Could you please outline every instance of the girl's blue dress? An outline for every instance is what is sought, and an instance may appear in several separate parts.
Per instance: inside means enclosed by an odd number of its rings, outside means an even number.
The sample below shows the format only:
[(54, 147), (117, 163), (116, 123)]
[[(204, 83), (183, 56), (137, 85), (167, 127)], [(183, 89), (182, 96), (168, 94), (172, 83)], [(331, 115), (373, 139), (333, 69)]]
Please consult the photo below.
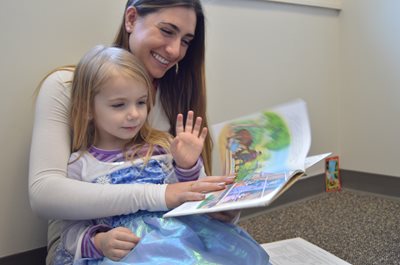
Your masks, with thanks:
[[(91, 265), (132, 264), (213, 264), (250, 264), (254, 265), (263, 264), (269, 264), (269, 256), (251, 236), (241, 228), (232, 224), (221, 222), (206, 215), (194, 215), (172, 218), (162, 218), (163, 212), (156, 212), (140, 211), (133, 214), (117, 216), (96, 220), (96, 223), (104, 223), (114, 227), (123, 226), (132, 230), (141, 240), (129, 254), (118, 262), (113, 261), (107, 258), (99, 259), (81, 259), (73, 264), (85, 264)], [(105, 179), (112, 184), (129, 183), (147, 183), (162, 184), (170, 173), (162, 160), (156, 159), (150, 159), (146, 166), (135, 164), (131, 164), (127, 167), (113, 171), (107, 175), (99, 176), (95, 181), (104, 183)]]

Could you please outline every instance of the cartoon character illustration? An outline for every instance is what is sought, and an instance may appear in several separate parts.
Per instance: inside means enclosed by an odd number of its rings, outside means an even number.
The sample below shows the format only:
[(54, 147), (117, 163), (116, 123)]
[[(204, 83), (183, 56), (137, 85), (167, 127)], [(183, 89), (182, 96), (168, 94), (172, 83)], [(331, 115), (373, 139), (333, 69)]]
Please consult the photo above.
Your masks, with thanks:
[(233, 154), (233, 158), (237, 161), (239, 165), (252, 161), (256, 159), (258, 155), (260, 155), (263, 153), (260, 151), (253, 150), (247, 149), (249, 150), (240, 150), (240, 151)]
[(232, 153), (236, 153), (245, 150), (249, 150), (250, 146), (253, 142), (253, 138), (250, 132), (246, 129), (240, 129), (231, 136), (227, 138), (228, 142), (227, 147)]
[(234, 121), (226, 124), (222, 128), (219, 134), (218, 141), (220, 155), (222, 163), (225, 165), (225, 173), (237, 175), (237, 180), (240, 181), (250, 175), (259, 167), (263, 167), (271, 157), (274, 152), (278, 152), (286, 148), (290, 145), (290, 136), (288, 127), (283, 118), (278, 114), (274, 112), (262, 112), (257, 116)]

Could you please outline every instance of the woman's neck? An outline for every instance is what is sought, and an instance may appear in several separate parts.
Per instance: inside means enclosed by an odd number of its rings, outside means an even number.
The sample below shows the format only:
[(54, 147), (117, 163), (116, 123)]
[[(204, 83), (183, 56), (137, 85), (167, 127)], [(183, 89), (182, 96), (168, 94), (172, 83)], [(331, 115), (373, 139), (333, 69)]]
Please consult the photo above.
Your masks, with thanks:
[(153, 79), (152, 83), (153, 85), (151, 89), (153, 90), (151, 92), (152, 96), (152, 100), (154, 106), (156, 98), (156, 97), (158, 85), (159, 84), (159, 80), (157, 79)]

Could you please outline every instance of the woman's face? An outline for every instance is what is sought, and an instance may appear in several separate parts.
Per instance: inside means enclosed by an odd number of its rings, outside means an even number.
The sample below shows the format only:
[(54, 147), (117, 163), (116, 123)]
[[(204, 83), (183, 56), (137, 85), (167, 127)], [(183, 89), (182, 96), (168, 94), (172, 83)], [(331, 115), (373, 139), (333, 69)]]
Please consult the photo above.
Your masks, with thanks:
[(134, 55), (140, 59), (148, 71), (151, 78), (156, 79), (160, 78), (172, 67), (184, 57), (191, 42), (194, 36), (196, 25), (196, 15), (193, 9), (182, 7), (163, 8), (157, 12), (152, 13), (142, 17), (138, 16), (135, 8), (129, 8), (126, 12), (126, 21), (125, 25), (126, 29), (130, 33), (129, 40), (129, 46)]

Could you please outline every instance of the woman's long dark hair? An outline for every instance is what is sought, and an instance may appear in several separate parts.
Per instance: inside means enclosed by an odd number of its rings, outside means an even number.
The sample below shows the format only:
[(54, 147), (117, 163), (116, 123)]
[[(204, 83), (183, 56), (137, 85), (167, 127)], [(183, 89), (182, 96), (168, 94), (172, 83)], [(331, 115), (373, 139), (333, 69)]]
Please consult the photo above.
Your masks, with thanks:
[[(129, 0), (126, 5), (125, 10), (130, 7), (135, 7), (139, 16), (145, 16), (148, 14), (156, 12), (163, 8), (180, 7), (186, 7), (195, 10), (197, 20), (195, 32), (195, 36), (190, 45), (185, 56), (179, 63), (179, 70), (177, 74), (174, 67), (169, 69), (166, 73), (158, 82), (160, 89), (160, 96), (161, 102), (171, 125), (170, 134), (176, 135), (175, 127), (177, 114), (180, 113), (186, 115), (189, 110), (193, 110), (197, 116), (203, 117), (203, 125), (208, 127), (206, 112), (206, 92), (205, 69), (205, 22), (204, 15), (200, 0)], [(207, 175), (210, 175), (212, 170), (212, 160), (211, 156), (212, 146), (212, 141), (209, 134), (206, 139), (202, 155)], [(125, 15), (120, 28), (114, 42), (115, 46), (129, 50), (129, 34), (125, 28)]]

